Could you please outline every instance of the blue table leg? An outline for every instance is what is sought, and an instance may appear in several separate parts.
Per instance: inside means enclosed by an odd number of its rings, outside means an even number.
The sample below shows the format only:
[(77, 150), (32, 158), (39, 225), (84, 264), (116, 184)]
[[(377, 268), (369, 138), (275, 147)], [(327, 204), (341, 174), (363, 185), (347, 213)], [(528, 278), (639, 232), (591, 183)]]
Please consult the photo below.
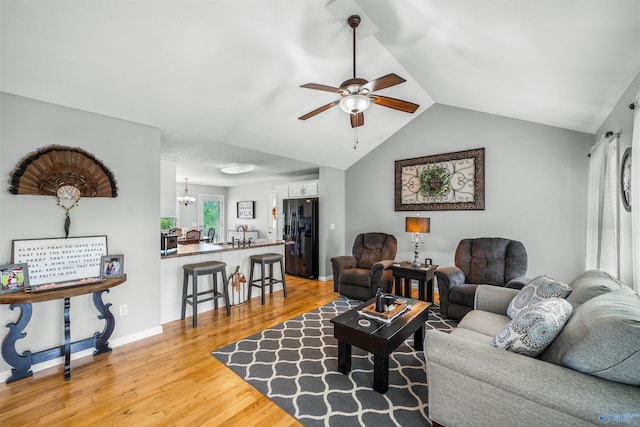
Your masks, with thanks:
[(95, 344), (95, 348), (94, 355), (112, 351), (108, 344), (108, 340), (113, 332), (115, 327), (115, 320), (113, 315), (108, 308), (113, 304), (110, 303), (104, 304), (102, 300), (102, 294), (110, 291), (107, 289), (93, 293), (93, 300), (94, 304), (100, 313), (97, 317), (105, 320), (105, 326), (102, 332), (97, 332), (94, 334)]
[(70, 380), (71, 372), (70, 361), (71, 356), (70, 323), (70, 298), (64, 298), (64, 342), (63, 346), (64, 362), (64, 377), (66, 381)]
[(2, 343), (2, 355), (4, 359), (12, 368), (12, 375), (5, 381), (8, 383), (16, 381), (20, 379), (32, 376), (33, 372), (31, 371), (32, 359), (32, 355), (30, 351), (26, 351), (21, 355), (17, 353), (15, 346), (17, 340), (26, 337), (26, 332), (22, 332), (26, 327), (30, 320), (32, 315), (32, 307), (29, 302), (24, 304), (11, 304), (10, 309), (13, 310), (17, 307), (21, 309), (21, 313), (17, 323), (9, 323), (5, 326), (9, 328), (9, 332)]

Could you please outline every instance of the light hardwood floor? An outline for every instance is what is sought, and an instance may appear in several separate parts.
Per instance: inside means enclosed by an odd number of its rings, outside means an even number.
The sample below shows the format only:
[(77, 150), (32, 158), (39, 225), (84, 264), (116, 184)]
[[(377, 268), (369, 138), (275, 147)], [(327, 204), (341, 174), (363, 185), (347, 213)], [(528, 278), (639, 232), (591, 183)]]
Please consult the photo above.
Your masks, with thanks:
[(282, 291), (267, 296), (265, 306), (261, 305), (259, 297), (246, 304), (233, 307), (231, 317), (227, 317), (224, 309), (201, 313), (198, 317), (198, 329), (191, 328), (191, 318), (164, 324), (162, 334), (115, 348), (108, 354), (87, 357), (71, 362), (71, 381), (64, 381), (62, 366), (35, 373), (33, 377), (10, 384), (0, 384), (0, 426), (26, 426), (35, 425), (58, 426), (135, 426), (144, 425), (185, 426), (192, 425), (295, 426), (302, 425), (216, 359), (209, 352), (314, 309), (336, 299), (339, 295), (333, 292), (333, 283), (287, 276), (288, 297), (284, 299)]

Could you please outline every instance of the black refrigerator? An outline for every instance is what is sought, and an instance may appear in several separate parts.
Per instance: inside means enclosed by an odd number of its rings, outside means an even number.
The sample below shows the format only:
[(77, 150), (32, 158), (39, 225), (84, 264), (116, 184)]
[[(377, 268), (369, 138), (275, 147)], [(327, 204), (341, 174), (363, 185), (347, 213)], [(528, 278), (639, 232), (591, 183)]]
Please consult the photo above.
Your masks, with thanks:
[(294, 243), (285, 246), (285, 270), (287, 274), (302, 277), (317, 278), (319, 273), (318, 234), (318, 198), (305, 198), (303, 199), (284, 199), (283, 204), (284, 224), (283, 233), (283, 239)]

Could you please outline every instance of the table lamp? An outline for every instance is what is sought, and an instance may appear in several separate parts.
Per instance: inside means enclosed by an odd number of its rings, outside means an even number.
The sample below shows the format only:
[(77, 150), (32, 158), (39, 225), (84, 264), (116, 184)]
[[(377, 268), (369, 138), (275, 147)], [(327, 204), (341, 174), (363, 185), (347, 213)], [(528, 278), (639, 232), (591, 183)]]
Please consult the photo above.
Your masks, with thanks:
[(424, 241), (424, 237), (419, 236), (430, 232), (430, 218), (421, 217), (415, 216), (417, 217), (406, 217), (405, 230), (407, 232), (413, 233), (411, 241), (415, 242), (413, 266), (418, 267), (421, 265), (419, 258), (419, 240), (420, 238), (423, 245)]

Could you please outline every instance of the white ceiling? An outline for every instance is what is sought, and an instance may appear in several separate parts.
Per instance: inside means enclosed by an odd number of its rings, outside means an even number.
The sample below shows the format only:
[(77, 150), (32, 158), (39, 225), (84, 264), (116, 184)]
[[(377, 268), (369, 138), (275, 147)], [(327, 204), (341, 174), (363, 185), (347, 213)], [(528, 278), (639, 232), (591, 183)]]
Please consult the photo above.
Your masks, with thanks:
[[(323, 165), (345, 170), (436, 102), (591, 133), (597, 130), (640, 69), (640, 0), (209, 0), (0, 0), (0, 91), (158, 127), (163, 130), (162, 155), (177, 160), (177, 183), (189, 176), (190, 183), (220, 185), (248, 183), (274, 176), (296, 177)], [(357, 150), (353, 149), (354, 134), (347, 115), (336, 107), (304, 122), (296, 118), (339, 97), (333, 93), (299, 88), (309, 82), (336, 86), (352, 76), (352, 33), (345, 21), (350, 14), (361, 14), (357, 60), (358, 76), (369, 80), (394, 72), (408, 81), (379, 93), (422, 105), (413, 115), (374, 105), (366, 112)], [(253, 173), (227, 178), (216, 171), (220, 166), (247, 161), (259, 166)]]

